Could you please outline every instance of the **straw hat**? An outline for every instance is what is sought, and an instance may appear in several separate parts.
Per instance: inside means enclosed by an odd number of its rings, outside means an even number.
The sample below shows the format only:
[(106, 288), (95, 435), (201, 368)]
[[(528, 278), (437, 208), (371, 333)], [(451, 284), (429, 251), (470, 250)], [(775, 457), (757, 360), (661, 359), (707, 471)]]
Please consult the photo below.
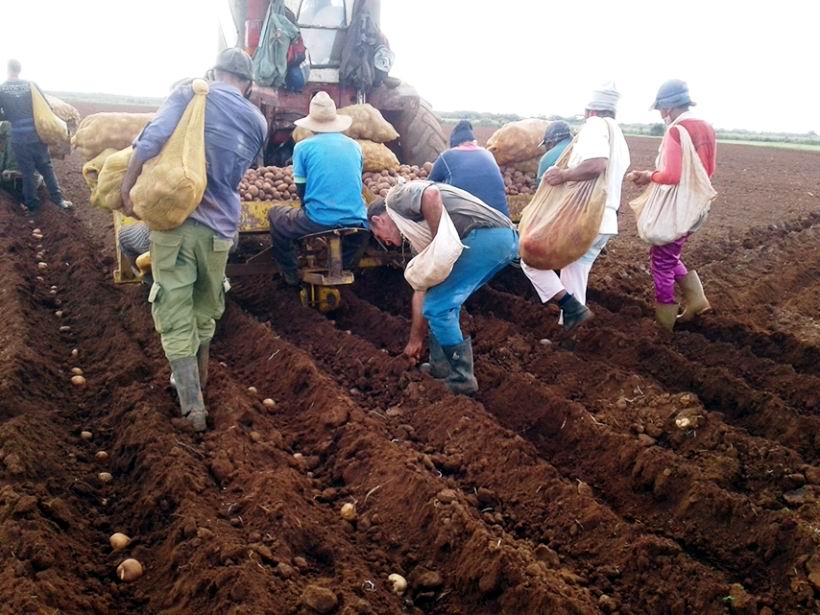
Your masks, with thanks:
[(296, 125), (316, 133), (342, 132), (348, 129), (352, 123), (352, 118), (344, 115), (338, 115), (334, 101), (331, 98), (325, 91), (319, 91), (310, 102), (309, 113), (307, 117), (295, 121)]

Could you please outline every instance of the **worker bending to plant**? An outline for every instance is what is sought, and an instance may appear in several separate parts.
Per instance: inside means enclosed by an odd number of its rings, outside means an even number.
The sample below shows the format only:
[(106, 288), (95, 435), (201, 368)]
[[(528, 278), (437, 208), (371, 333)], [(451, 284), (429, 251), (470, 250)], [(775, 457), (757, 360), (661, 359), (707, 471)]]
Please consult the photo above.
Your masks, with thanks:
[(399, 246), (407, 238), (415, 255), (405, 270), (405, 277), (415, 291), (412, 300), (412, 321), (409, 340), (403, 353), (414, 360), (420, 359), (429, 324), (429, 339), (430, 361), (424, 368), (434, 377), (442, 381), (455, 393), (471, 394), (478, 390), (474, 369), (471, 339), (463, 336), (460, 326), (461, 307), (470, 296), (518, 256), (518, 235), (511, 220), (466, 191), (444, 184), (438, 184), (428, 181), (413, 181), (392, 188), (384, 201), (378, 201), (371, 206), (368, 213), (372, 233), (385, 244)]
[[(227, 49), (219, 55), (207, 97), (204, 122), (204, 143), (207, 172), (207, 184), (201, 201), (183, 224), (175, 229), (149, 232), (153, 282), (149, 297), (156, 330), (160, 333), (164, 351), (171, 365), (182, 414), (198, 432), (206, 430), (206, 412), (202, 391), (207, 383), (209, 352), (217, 321), (224, 312), (225, 293), (229, 288), (225, 274), (228, 254), (237, 231), (240, 212), (239, 182), (260, 152), (267, 132), (265, 117), (246, 99), (252, 88), (253, 65), (250, 57), (241, 49)], [(136, 217), (131, 194), (145, 163), (159, 155), (173, 134), (195, 93), (191, 83), (185, 83), (173, 91), (138, 139), (121, 191), (124, 213)]]
[[(683, 248), (689, 236), (703, 224), (715, 194), (709, 180), (716, 169), (716, 135), (711, 125), (689, 113), (693, 105), (686, 82), (675, 79), (661, 85), (651, 109), (658, 110), (668, 128), (661, 144), (655, 170), (635, 171), (628, 176), (639, 186), (650, 186), (644, 194), (631, 204), (637, 213), (639, 235), (651, 244), (650, 253), (651, 270), (654, 282), (656, 303), (656, 320), (661, 327), (672, 330), (677, 322), (686, 322), (711, 309), (697, 272), (686, 268), (681, 258)], [(675, 284), (680, 287), (684, 308), (680, 315), (675, 293)]]

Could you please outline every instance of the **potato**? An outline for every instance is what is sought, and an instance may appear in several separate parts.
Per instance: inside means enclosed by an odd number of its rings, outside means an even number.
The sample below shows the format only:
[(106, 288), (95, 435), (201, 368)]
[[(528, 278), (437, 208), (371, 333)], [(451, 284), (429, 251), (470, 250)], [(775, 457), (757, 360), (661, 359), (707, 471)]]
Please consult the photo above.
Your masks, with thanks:
[(250, 185), (248, 189), (248, 193), (253, 197), (255, 197), (259, 195), (259, 188), (255, 185)]
[(140, 578), (143, 574), (143, 568), (140, 562), (135, 559), (126, 559), (117, 567), (117, 575), (120, 580), (127, 582), (133, 582)]

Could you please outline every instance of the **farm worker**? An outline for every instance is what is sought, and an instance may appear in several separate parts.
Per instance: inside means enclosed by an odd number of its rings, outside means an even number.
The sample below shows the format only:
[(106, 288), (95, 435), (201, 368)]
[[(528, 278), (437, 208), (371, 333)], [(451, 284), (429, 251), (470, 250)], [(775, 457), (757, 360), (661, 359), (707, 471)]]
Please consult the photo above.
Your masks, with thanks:
[[(479, 389), (474, 374), (471, 338), (464, 338), (459, 324), (461, 307), (471, 295), (518, 256), (518, 235), (511, 220), (466, 191), (448, 185), (418, 180), (392, 188), (385, 200), (374, 203), (368, 211), (372, 233), (386, 245), (402, 246), (403, 237), (407, 237), (416, 253), (424, 250), (442, 229), (454, 229), (464, 247), (445, 279), (436, 285), (425, 289), (415, 289), (412, 301), (412, 321), (409, 340), (403, 353), (415, 361), (420, 358), (428, 324), (430, 331), (428, 342), (430, 353), (429, 372), (456, 393), (472, 394)], [(425, 229), (426, 238), (419, 241), (415, 230), (419, 225)], [(440, 225), (444, 211), (450, 220)], [(441, 252), (434, 252), (438, 258)]]
[[(224, 311), (225, 293), (229, 288), (225, 272), (228, 254), (237, 231), (240, 211), (239, 182), (262, 148), (267, 130), (265, 118), (246, 98), (251, 92), (253, 69), (251, 59), (243, 50), (227, 49), (218, 56), (206, 104), (205, 119), (205, 151), (207, 166), (207, 186), (201, 203), (181, 226), (169, 231), (150, 231), (150, 240), (153, 282), (149, 296), (155, 327), (160, 334), (164, 351), (170, 362), (182, 413), (196, 431), (206, 430), (206, 412), (202, 393), (207, 383), (209, 351), (217, 321)], [(130, 193), (145, 162), (158, 155), (171, 136), (194, 94), (191, 84), (182, 84), (172, 92), (134, 145), (134, 153), (122, 186), (123, 209), (128, 216), (134, 216)]]
[(63, 209), (72, 208), (72, 203), (64, 198), (54, 172), (48, 146), (41, 141), (35, 127), (32, 101), (31, 88), (37, 85), (19, 78), (22, 67), (18, 60), (10, 59), (8, 63), (8, 80), (0, 85), (0, 120), (10, 121), (12, 125), (11, 143), (23, 181), (23, 196), (25, 205), (29, 212), (35, 212), (40, 205), (34, 173), (39, 172), (45, 183), (52, 201)]
[(594, 316), (586, 305), (588, 276), (595, 261), (610, 238), (618, 233), (617, 211), (620, 205), (623, 177), (630, 164), (630, 155), (623, 133), (615, 120), (616, 108), (620, 95), (613, 83), (608, 83), (593, 92), (592, 98), (586, 107), (584, 123), (574, 142), (567, 169), (553, 167), (546, 170), (542, 179), (552, 185), (559, 185), (566, 182), (593, 179), (607, 172), (607, 194), (604, 214), (597, 238), (584, 256), (561, 270), (560, 277), (553, 271), (536, 270), (522, 262), (522, 269), (533, 284), (542, 302), (557, 301), (561, 311), (561, 319), (565, 332), (569, 332)]
[(337, 114), (336, 105), (326, 92), (320, 91), (311, 99), (308, 116), (296, 121), (296, 125), (311, 131), (315, 135), (297, 143), (293, 152), (293, 175), (298, 195), (302, 202), (302, 208), (272, 207), (269, 213), (273, 258), (286, 284), (299, 285), (295, 241), (304, 236), (342, 227), (367, 227), (367, 211), (362, 195), (363, 154), (359, 143), (341, 133), (349, 128), (352, 122), (352, 117)]
[[(709, 177), (713, 176), (716, 166), (716, 136), (713, 128), (705, 121), (694, 117), (689, 110), (695, 104), (690, 98), (688, 87), (684, 81), (673, 79), (661, 85), (651, 109), (658, 110), (668, 128), (661, 144), (658, 160), (662, 162), (662, 166), (656, 170), (637, 171), (630, 174), (630, 178), (639, 186), (645, 186), (651, 182), (668, 185), (677, 185), (681, 182), (682, 162), (682, 149), (678, 125), (683, 126), (690, 136), (695, 150)], [(664, 328), (672, 330), (676, 322), (687, 322), (711, 309), (697, 272), (686, 268), (681, 259), (682, 250), (687, 240), (688, 234), (671, 244), (650, 247), (650, 262), (655, 287), (656, 309), (656, 320)], [(683, 312), (678, 315), (679, 307), (675, 298), (675, 283), (680, 286), (684, 307)]]
[(546, 130), (541, 145), (545, 147), (547, 151), (540, 159), (537, 174), (537, 182), (539, 185), (545, 172), (554, 165), (572, 141), (572, 135), (569, 125), (564, 121), (558, 120), (550, 123)]
[(450, 149), (439, 155), (427, 179), (448, 184), (469, 192), (491, 207), (509, 217), (505, 183), (500, 169), (493, 155), (483, 147), (478, 146), (471, 124), (468, 120), (460, 120), (450, 136)]

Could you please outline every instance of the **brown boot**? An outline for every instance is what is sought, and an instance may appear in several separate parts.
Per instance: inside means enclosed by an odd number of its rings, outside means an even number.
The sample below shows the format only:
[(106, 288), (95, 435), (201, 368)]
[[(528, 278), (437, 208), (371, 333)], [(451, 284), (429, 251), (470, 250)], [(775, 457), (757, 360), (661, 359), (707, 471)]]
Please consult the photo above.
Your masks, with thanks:
[(662, 304), (656, 303), (656, 309), (655, 313), (657, 322), (659, 326), (669, 331), (673, 331), (675, 325), (678, 318), (679, 304)]
[(679, 281), (683, 296), (684, 311), (678, 316), (678, 321), (683, 322), (688, 322), (692, 320), (697, 316), (709, 311), (711, 307), (705, 295), (702, 284), (696, 271), (693, 270), (688, 272), (686, 276)]

